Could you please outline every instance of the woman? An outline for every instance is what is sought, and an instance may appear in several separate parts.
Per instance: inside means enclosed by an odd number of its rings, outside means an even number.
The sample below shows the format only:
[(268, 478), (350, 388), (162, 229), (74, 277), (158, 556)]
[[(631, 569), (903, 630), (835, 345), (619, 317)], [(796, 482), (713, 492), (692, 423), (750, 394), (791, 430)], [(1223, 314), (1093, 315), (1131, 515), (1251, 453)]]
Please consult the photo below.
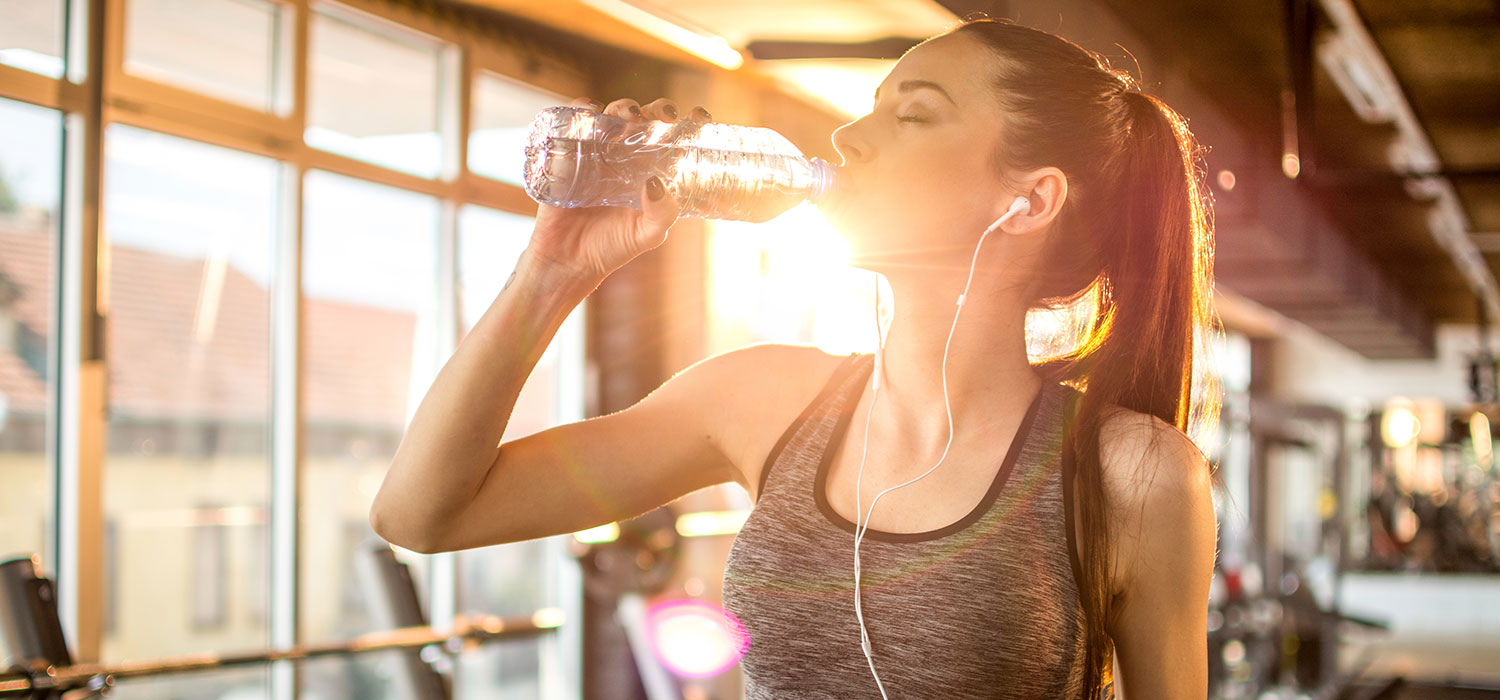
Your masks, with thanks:
[[(736, 540), (725, 576), (725, 603), (750, 633), (744, 664), (750, 697), (1101, 697), (1117, 689), (1136, 698), (1200, 699), (1206, 695), (1206, 611), (1216, 535), (1209, 466), (1188, 438), (1194, 333), (1210, 323), (1211, 238), (1191, 138), (1181, 118), (1086, 51), (1054, 35), (1002, 22), (970, 21), (909, 51), (880, 86), (873, 112), (835, 131), (834, 144), (844, 159), (839, 188), (824, 206), (830, 219), (848, 234), (857, 264), (886, 275), (898, 301), (877, 367), (871, 356), (833, 357), (811, 348), (758, 344), (693, 365), (628, 410), (497, 445), (521, 386), (564, 317), (612, 270), (663, 241), (678, 212), (672, 196), (654, 177), (645, 187), (643, 210), (539, 208), (534, 235), (511, 280), (439, 375), (414, 417), (372, 509), (371, 525), (391, 542), (422, 552), (448, 551), (576, 531), (640, 514), (700, 488), (735, 480), (756, 498), (756, 508)], [(1025, 311), (1083, 299), (1098, 306), (1082, 343), (1064, 356), (1033, 365), (1027, 357)], [(677, 119), (674, 103), (616, 100), (603, 111), (628, 119)], [(953, 302), (967, 288), (959, 323)]]

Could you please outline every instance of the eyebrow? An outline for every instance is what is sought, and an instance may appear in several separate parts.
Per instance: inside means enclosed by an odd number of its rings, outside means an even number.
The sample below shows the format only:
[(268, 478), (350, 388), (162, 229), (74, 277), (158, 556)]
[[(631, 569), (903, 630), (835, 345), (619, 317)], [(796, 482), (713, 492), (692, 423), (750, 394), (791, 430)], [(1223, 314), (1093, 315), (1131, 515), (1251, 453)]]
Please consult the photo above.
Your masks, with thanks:
[[(934, 82), (926, 80), (905, 80), (898, 84), (898, 91), (903, 93), (918, 89), (924, 88), (934, 90), (940, 94), (956, 107), (956, 102), (948, 92), (940, 85)], [(875, 91), (875, 98), (877, 101), (881, 90), (878, 86)]]

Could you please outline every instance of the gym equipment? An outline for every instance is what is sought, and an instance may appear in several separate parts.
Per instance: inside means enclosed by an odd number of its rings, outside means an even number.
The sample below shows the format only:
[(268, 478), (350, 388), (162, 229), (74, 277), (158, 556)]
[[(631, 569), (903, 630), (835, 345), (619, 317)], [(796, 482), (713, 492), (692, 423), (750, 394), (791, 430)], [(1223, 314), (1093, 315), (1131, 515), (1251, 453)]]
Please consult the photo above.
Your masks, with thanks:
[[(399, 561), (390, 546), (381, 541), (374, 541), (365, 545), (356, 558), (356, 567), (360, 569), (366, 601), (376, 625), (381, 628), (426, 627), (428, 622), (422, 610), (414, 580), (407, 565)], [(444, 700), (452, 695), (448, 679), (423, 660), (419, 651), (415, 650), (383, 652), (394, 662), (396, 695), (414, 700)]]
[(623, 647), (631, 660), (605, 663), (597, 662), (590, 672), (613, 679), (615, 685), (611, 697), (651, 700), (678, 700), (683, 696), (678, 681), (656, 660), (647, 640), (646, 597), (663, 589), (677, 570), (682, 537), (677, 530), (677, 517), (672, 507), (664, 506), (637, 517), (616, 523), (617, 535), (584, 541), (576, 535), (569, 540), (570, 553), (577, 559), (583, 578), (586, 610), (584, 624), (586, 647), (605, 641), (612, 647)]
[[(110, 663), (74, 663), (68, 651), (58, 615), (54, 584), (43, 575), (38, 556), (0, 562), (0, 631), (9, 654), (0, 677), (0, 698), (23, 697), (33, 700), (74, 700), (103, 696), (120, 680), (281, 661), (298, 661), (317, 657), (397, 651), (427, 662), (458, 654), (485, 642), (532, 637), (553, 632), (563, 622), (555, 611), (539, 611), (533, 615), (505, 618), (483, 615), (456, 615), (451, 633), (439, 633), (424, 624), (364, 634), (350, 639), (292, 645), (288, 647), (226, 652), (211, 652), (147, 660)], [(385, 555), (369, 549), (375, 587), (386, 619), (399, 621), (422, 617), (406, 567), (396, 563), (387, 546)], [(412, 697), (448, 699), (452, 690), (444, 683), (432, 683), (433, 673), (403, 662), (403, 678)]]

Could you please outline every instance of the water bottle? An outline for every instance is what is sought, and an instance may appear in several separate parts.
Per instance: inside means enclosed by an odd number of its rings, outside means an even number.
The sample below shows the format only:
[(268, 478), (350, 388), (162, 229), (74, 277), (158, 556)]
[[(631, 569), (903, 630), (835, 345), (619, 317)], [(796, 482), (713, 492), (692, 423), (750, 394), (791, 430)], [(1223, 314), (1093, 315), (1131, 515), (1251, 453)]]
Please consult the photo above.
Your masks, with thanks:
[(627, 120), (581, 108), (559, 106), (542, 110), (532, 123), (526, 149), (524, 180), (528, 194), (540, 203), (561, 207), (619, 206), (639, 209), (642, 188), (649, 177), (658, 175), (680, 203), (682, 216), (764, 222), (804, 201), (815, 202), (832, 188), (836, 167), (818, 158), (806, 158), (786, 138), (772, 130), (683, 119), (674, 123)]

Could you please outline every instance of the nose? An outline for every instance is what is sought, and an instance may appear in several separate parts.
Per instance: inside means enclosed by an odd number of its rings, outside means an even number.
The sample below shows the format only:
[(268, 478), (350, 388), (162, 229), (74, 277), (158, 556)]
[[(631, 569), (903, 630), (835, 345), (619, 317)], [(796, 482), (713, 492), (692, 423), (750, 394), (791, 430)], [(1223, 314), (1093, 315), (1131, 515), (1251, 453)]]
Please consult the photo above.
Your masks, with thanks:
[(869, 141), (864, 138), (862, 122), (863, 118), (844, 124), (832, 133), (833, 146), (842, 158), (844, 165), (868, 161), (873, 154), (873, 149)]

